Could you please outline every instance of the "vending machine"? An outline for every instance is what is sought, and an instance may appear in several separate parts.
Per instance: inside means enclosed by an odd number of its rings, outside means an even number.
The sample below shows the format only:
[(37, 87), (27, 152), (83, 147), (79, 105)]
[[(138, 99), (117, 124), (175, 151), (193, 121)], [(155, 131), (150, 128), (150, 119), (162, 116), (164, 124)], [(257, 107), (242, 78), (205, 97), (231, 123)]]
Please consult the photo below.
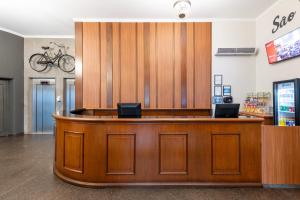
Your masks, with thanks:
[(273, 85), (273, 96), (274, 120), (274, 124), (280, 126), (299, 126), (300, 124), (300, 90), (300, 79), (294, 79), (290, 80), (274, 82)]

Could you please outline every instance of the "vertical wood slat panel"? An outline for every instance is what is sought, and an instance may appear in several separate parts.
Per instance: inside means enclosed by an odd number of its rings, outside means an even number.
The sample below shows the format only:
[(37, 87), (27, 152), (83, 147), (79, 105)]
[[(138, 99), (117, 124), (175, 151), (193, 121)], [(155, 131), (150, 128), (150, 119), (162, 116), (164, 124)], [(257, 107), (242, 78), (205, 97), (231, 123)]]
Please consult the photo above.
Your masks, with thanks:
[(182, 90), (181, 77), (182, 60), (181, 43), (181, 31), (182, 23), (175, 23), (174, 26), (174, 69), (174, 107), (177, 108), (181, 108), (181, 88)]
[(82, 88), (83, 84), (82, 69), (83, 65), (82, 67), (83, 41), (83, 23), (81, 22), (76, 22), (75, 25), (75, 57), (76, 61), (75, 66), (76, 66), (75, 71), (75, 105), (76, 109), (84, 107), (83, 106), (83, 92)]
[(83, 80), (83, 107), (88, 108), (100, 108), (100, 90), (101, 86), (100, 79), (100, 48), (99, 33), (100, 35), (99, 27), (99, 23), (83, 23)]
[(100, 23), (100, 27), (101, 32), (100, 36), (101, 46), (100, 54), (101, 62), (101, 108), (112, 108), (113, 100), (113, 88), (112, 84), (113, 68), (113, 57), (112, 30), (112, 23)]
[(143, 23), (137, 23), (137, 102), (141, 103), (142, 108), (146, 107), (145, 106), (145, 100), (144, 100), (146, 95), (145, 88), (145, 74), (144, 70), (145, 66), (145, 53), (144, 32), (144, 27), (147, 25)]
[(174, 23), (157, 23), (156, 38), (156, 45), (157, 54), (156, 52), (157, 68), (157, 104), (157, 108), (174, 108)]
[(156, 39), (157, 41), (156, 35), (157, 23), (150, 23), (149, 38), (149, 43), (150, 53), (149, 57), (150, 69), (150, 108), (153, 109), (157, 108), (157, 79), (156, 56), (157, 52), (156, 47)]
[(121, 61), (120, 63), (121, 67), (121, 102), (125, 103), (128, 102), (136, 102), (137, 100), (137, 49), (136, 40), (137, 40), (136, 33), (136, 23), (121, 23), (120, 27), (121, 39), (120, 37), (121, 49), (120, 47), (121, 53), (120, 52)]
[(108, 47), (106, 29), (107, 31), (107, 23), (99, 23), (100, 29), (100, 36), (99, 34), (100, 42), (100, 66), (101, 64), (100, 71), (100, 75), (101, 83), (100, 87), (101, 95), (101, 108), (106, 108), (107, 106), (107, 68), (108, 70), (107, 61), (107, 57), (108, 59), (107, 53), (107, 49)]
[(112, 48), (113, 70), (113, 74), (112, 78), (113, 86), (112, 84), (113, 92), (113, 108), (116, 108), (118, 103), (120, 102), (120, 97), (121, 85), (120, 87), (121, 82), (121, 78), (120, 73), (121, 75), (120, 64), (120, 23), (113, 23), (112, 26)]
[[(211, 23), (99, 23), (77, 23), (76, 28), (76, 66), (80, 61), (80, 51), (83, 64), (81, 69), (85, 67), (90, 69), (83, 69), (82, 74), (82, 84), (80, 84), (80, 67), (76, 67), (76, 106), (92, 108), (116, 108), (117, 102), (142, 102), (143, 106), (147, 108), (194, 108), (211, 109), (211, 95)], [(80, 106), (80, 98), (84, 97), (84, 103)], [(82, 33), (80, 33), (80, 24), (81, 24)]]
[(187, 83), (186, 81), (187, 87), (187, 108), (194, 108), (194, 52), (194, 23), (187, 23), (186, 32), (187, 30), (187, 39), (186, 37), (187, 44), (186, 65), (186, 69)]
[(211, 23), (195, 23), (194, 29), (195, 61), (195, 73), (194, 71), (195, 79), (195, 89), (194, 93), (195, 103), (195, 108), (204, 109), (211, 109), (211, 47)]
[(107, 45), (107, 57), (106, 61), (107, 69), (106, 77), (107, 83), (107, 106), (108, 108), (112, 108), (113, 106), (113, 81), (112, 83), (113, 75), (113, 55), (112, 32), (112, 23), (107, 23), (106, 29)]
[(187, 108), (187, 24), (183, 22), (180, 30), (181, 36), (180, 34), (181, 56), (181, 107), (183, 108)]
[(143, 38), (144, 36), (144, 100), (145, 108), (149, 108), (150, 106), (150, 67), (150, 59), (151, 61), (150, 54), (150, 23), (144, 23)]

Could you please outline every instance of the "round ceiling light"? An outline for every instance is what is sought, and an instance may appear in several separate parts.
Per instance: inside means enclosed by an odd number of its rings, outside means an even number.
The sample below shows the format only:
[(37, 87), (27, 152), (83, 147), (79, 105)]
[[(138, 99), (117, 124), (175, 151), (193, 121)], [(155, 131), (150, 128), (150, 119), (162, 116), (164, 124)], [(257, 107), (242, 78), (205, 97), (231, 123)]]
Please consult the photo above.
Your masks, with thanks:
[(191, 12), (191, 2), (188, 0), (179, 0), (175, 2), (173, 6), (177, 11), (177, 13), (178, 17), (182, 19), (188, 17)]

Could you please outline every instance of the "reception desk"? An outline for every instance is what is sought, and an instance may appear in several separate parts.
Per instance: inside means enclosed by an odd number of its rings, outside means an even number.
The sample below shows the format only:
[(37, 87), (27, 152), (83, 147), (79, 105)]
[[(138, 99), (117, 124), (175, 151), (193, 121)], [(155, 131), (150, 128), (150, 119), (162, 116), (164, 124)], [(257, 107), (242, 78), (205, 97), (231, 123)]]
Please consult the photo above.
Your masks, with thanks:
[(186, 113), (182, 116), (147, 116), (137, 119), (120, 119), (113, 115), (105, 114), (101, 115), (101, 111), (92, 110), (79, 115), (63, 114), (54, 116), (56, 123), (55, 156), (54, 173), (63, 180), (77, 185), (95, 187), (121, 185), (223, 185), (234, 186), (261, 185), (261, 125), (264, 119), (258, 118), (216, 119), (208, 116), (202, 117), (194, 115), (190, 112)]

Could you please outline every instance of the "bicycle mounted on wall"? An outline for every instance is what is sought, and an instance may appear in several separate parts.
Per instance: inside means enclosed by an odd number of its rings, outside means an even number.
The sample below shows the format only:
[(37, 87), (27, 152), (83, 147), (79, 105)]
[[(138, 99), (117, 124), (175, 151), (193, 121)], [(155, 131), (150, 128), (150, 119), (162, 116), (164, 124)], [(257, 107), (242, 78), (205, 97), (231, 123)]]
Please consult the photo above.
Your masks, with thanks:
[(59, 49), (57, 53), (53, 55), (52, 50), (53, 52), (54, 48), (55, 47), (51, 48), (48, 46), (42, 46), (41, 48), (45, 51), (43, 54), (39, 53), (34, 54), (29, 58), (29, 62), (32, 69), (38, 72), (41, 72), (45, 71), (48, 67), (50, 68), (56, 66), (62, 70), (63, 71), (69, 73), (73, 72), (75, 68), (75, 59), (73, 56), (69, 55), (66, 53), (69, 48), (68, 46), (67, 48), (63, 45), (59, 45), (54, 42), (50, 42), (50, 45), (53, 45), (59, 48)]

